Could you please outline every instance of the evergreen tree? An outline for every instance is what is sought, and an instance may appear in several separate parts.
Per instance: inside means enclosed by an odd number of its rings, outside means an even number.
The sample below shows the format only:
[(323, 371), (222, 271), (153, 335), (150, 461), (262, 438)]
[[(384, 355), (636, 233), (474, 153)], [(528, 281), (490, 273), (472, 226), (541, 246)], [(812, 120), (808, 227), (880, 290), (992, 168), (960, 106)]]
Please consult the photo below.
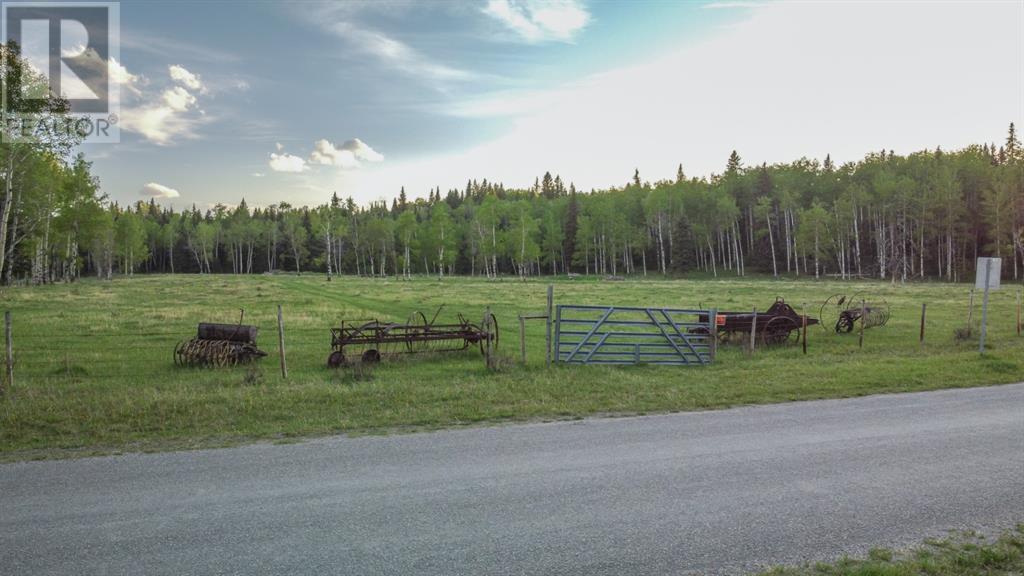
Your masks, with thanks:
[(729, 174), (735, 174), (741, 169), (742, 165), (741, 159), (736, 150), (733, 150), (730, 155), (727, 162), (726, 173)]

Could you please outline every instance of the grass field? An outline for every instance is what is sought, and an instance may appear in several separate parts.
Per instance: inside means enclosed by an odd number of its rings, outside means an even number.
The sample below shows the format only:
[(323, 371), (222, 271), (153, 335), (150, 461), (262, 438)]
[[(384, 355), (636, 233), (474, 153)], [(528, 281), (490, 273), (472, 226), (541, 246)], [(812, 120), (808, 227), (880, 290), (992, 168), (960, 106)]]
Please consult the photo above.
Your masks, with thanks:
[(833, 563), (821, 563), (811, 566), (785, 568), (781, 567), (765, 572), (760, 576), (1018, 576), (1024, 573), (1024, 525), (1019, 525), (1014, 529), (1008, 530), (994, 539), (971, 533), (961, 533), (942, 540), (931, 540), (910, 551), (896, 552), (886, 549), (876, 549), (871, 551), (867, 558), (859, 559), (846, 558)]
[[(757, 350), (750, 358), (738, 348), (724, 348), (711, 367), (543, 367), (544, 322), (528, 323), (529, 365), (518, 366), (517, 313), (543, 310), (547, 281), (418, 278), (410, 281), (344, 277), (329, 283), (321, 276), (150, 276), (30, 288), (9, 288), (0, 292), (0, 306), (14, 313), (15, 384), (0, 401), (0, 458), (7, 460), (129, 450), (160, 450), (346, 432), (360, 433), (536, 419), (708, 409), (736, 405), (1024, 381), (1024, 339), (1015, 336), (1015, 287), (992, 295), (988, 352), (981, 357), (975, 340), (956, 342), (953, 329), (965, 325), (968, 285), (816, 282), (762, 279), (634, 280), (611, 282), (580, 278), (555, 280), (555, 303), (717, 307), (721, 310), (765, 309), (778, 296), (816, 316), (821, 301), (837, 292), (862, 292), (890, 302), (893, 318), (886, 327), (866, 331), (864, 349), (858, 349), (856, 335), (838, 336), (812, 326), (807, 357), (795, 346)], [(488, 373), (478, 351), (383, 364), (364, 379), (349, 370), (326, 369), (331, 327), (343, 318), (407, 319), (415, 309), (430, 314), (441, 303), (448, 304), (442, 320), (460, 311), (475, 321), (489, 304), (502, 324), (502, 370)], [(272, 354), (256, 368), (205, 369), (174, 367), (171, 354), (176, 342), (191, 338), (199, 321), (237, 322), (238, 308), (246, 309), (246, 322), (261, 327), (260, 346)], [(284, 305), (290, 378), (283, 381), (277, 369), (276, 304)], [(921, 303), (928, 303), (928, 338), (923, 348), (917, 344)]]

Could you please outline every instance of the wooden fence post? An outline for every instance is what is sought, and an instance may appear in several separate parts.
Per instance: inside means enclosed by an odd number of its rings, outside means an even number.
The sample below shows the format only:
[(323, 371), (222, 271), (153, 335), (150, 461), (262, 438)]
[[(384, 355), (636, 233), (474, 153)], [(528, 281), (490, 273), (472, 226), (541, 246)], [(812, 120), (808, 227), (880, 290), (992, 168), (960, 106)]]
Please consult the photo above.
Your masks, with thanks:
[(802, 324), (802, 350), (804, 355), (808, 354), (807, 353), (807, 319), (806, 302), (803, 307)]
[(756, 306), (752, 313), (752, 322), (751, 326), (749, 346), (748, 355), (751, 355), (753, 353), (755, 346), (756, 331), (757, 321), (757, 317)]
[(526, 353), (525, 332), (525, 319), (521, 313), (518, 317), (519, 321), (520, 349), (521, 357), (521, 362), (525, 365), (527, 361)]
[(285, 350), (284, 329), (282, 307), (279, 303), (277, 308), (278, 330), (279, 341), (280, 363), (282, 378), (287, 380), (286, 354)]
[(969, 310), (967, 320), (967, 337), (970, 338), (972, 333), (973, 302), (974, 300), (974, 291), (973, 287), (970, 291)]
[(552, 355), (552, 319), (553, 297), (553, 285), (549, 284), (547, 287), (547, 293), (546, 318), (546, 357), (545, 359), (546, 367), (550, 367)]
[(922, 305), (920, 327), (920, 331), (919, 342), (922, 347), (925, 341), (926, 310), (926, 303), (923, 303)]
[[(494, 367), (493, 350), (493, 341), (491, 337), (486, 338), (485, 353), (485, 361), (487, 369), (491, 371)], [(485, 330), (489, 336), (493, 332), (492, 317), (490, 306), (487, 306), (485, 310)]]
[(860, 323), (859, 338), (859, 348), (863, 348), (864, 332), (865, 325), (866, 307), (866, 302), (862, 298), (861, 307)]
[(12, 333), (12, 318), (11, 313), (8, 309), (4, 315), (5, 326), (6, 366), (6, 388), (0, 385), (0, 393), (3, 393), (5, 389), (12, 389), (14, 381), (14, 373), (13, 369), (14, 365)]

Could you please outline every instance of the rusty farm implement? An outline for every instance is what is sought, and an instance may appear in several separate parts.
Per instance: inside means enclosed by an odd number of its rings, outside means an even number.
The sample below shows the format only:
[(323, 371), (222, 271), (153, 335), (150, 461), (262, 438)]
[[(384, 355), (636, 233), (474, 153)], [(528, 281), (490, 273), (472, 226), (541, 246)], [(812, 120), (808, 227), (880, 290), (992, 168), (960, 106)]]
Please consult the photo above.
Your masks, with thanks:
[(384, 322), (377, 320), (342, 321), (340, 327), (331, 329), (331, 352), (326, 363), (331, 367), (347, 366), (357, 360), (366, 363), (377, 363), (385, 356), (463, 351), (478, 345), (482, 353), (486, 353), (487, 346), (496, 347), (499, 339), (498, 323), (494, 315), (488, 312), (479, 324), (471, 322), (458, 313), (456, 323), (442, 324), (436, 322), (443, 305), (429, 322), (421, 312), (414, 313), (407, 323)]
[(828, 298), (821, 306), (820, 314), (823, 320), (828, 316), (829, 320), (828, 325), (834, 325), (834, 329), (837, 334), (851, 333), (859, 321), (865, 329), (884, 326), (890, 318), (890, 310), (886, 301), (868, 301), (858, 294), (848, 297), (844, 294), (837, 294)]
[[(718, 312), (716, 320), (719, 342), (724, 344), (734, 340), (743, 340), (748, 339), (753, 328), (755, 339), (763, 345), (779, 345), (788, 343), (799, 344), (804, 318), (780, 297), (764, 312)], [(806, 317), (807, 325), (819, 324), (817, 318)], [(705, 314), (700, 321), (708, 321)]]
[(220, 367), (247, 363), (268, 355), (257, 347), (256, 338), (258, 330), (255, 326), (238, 324), (199, 323), (196, 338), (177, 344), (174, 351), (174, 362), (180, 366), (207, 366)]

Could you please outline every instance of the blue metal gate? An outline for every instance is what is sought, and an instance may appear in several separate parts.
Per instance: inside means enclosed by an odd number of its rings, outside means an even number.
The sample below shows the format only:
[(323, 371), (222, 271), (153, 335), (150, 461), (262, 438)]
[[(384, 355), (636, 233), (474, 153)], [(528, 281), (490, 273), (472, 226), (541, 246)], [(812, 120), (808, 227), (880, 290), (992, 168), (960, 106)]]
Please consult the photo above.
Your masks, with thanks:
[(711, 323), (715, 315), (705, 310), (600, 306), (557, 305), (556, 309), (554, 346), (556, 362), (584, 364), (706, 365), (714, 358), (714, 327)]

